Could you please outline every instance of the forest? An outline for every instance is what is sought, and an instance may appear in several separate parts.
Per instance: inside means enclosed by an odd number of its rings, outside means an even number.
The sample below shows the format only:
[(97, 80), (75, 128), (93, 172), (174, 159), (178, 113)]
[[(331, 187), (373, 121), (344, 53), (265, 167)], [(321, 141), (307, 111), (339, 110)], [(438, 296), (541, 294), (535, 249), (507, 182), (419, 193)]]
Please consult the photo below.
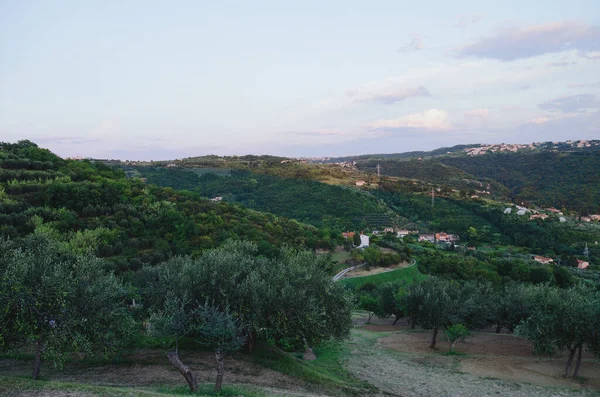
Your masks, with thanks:
[(200, 254), (203, 250), (216, 247), (232, 238), (243, 238), (257, 243), (261, 253), (273, 256), (284, 243), (294, 247), (331, 247), (336, 238), (327, 232), (294, 220), (256, 211), (231, 203), (215, 203), (202, 197), (197, 193), (143, 184), (139, 179), (127, 179), (122, 170), (108, 167), (99, 162), (64, 160), (28, 141), (22, 141), (16, 144), (0, 144), (0, 172), (3, 177), (0, 187), (0, 235), (13, 238), (28, 235), (37, 227), (49, 228), (61, 236), (77, 236), (82, 247), (90, 247), (99, 257), (106, 258), (118, 272), (140, 269), (143, 263), (159, 263), (175, 255), (188, 254)]
[[(339, 233), (348, 230), (358, 230), (368, 227), (380, 227), (393, 223), (393, 213), (383, 204), (367, 193), (354, 189), (326, 184), (307, 179), (286, 178), (265, 174), (258, 174), (245, 171), (232, 171), (227, 175), (216, 175), (213, 171), (198, 175), (196, 168), (163, 168), (137, 167), (136, 169), (151, 183), (162, 186), (193, 191), (204, 197), (211, 198), (219, 195), (226, 201), (241, 204), (245, 207), (286, 217)], [(375, 215), (386, 215), (384, 219), (387, 223), (375, 224), (370, 220), (379, 218)]]

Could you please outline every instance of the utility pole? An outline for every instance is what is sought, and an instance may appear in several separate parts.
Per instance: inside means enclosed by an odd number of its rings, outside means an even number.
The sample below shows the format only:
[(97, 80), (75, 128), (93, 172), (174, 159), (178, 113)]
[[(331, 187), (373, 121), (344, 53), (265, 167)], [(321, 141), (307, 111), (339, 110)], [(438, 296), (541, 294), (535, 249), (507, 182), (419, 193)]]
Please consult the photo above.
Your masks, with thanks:
[(434, 205), (434, 188), (432, 187), (431, 194), (432, 200), (431, 204), (433, 209)]
[(586, 241), (584, 251), (583, 250), (583, 255), (587, 258), (589, 258), (589, 251), (588, 246)]

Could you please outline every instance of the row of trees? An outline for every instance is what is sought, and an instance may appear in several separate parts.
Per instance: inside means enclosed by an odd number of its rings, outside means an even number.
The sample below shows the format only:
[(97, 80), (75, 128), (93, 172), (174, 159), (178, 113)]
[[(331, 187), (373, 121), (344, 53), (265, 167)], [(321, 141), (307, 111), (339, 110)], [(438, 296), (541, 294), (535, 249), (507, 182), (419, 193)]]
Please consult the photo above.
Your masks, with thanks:
[[(237, 350), (245, 343), (250, 350), (256, 342), (270, 342), (286, 349), (298, 349), (308, 345), (312, 346), (333, 338), (344, 338), (350, 330), (352, 302), (347, 291), (333, 282), (327, 272), (328, 258), (305, 251), (282, 250), (275, 260), (260, 256), (256, 245), (248, 242), (229, 241), (220, 248), (207, 251), (198, 257), (175, 257), (159, 265), (144, 267), (126, 281), (105, 270), (108, 265), (85, 249), (90, 236), (75, 236), (70, 241), (55, 240), (53, 230), (41, 227), (31, 235), (19, 241), (0, 240), (0, 349), (7, 350), (33, 345), (37, 354), (32, 378), (38, 379), (42, 360), (50, 359), (60, 366), (68, 353), (91, 354), (111, 354), (134, 346), (134, 340), (145, 331), (175, 343), (175, 350), (169, 353), (169, 359), (182, 373), (193, 391), (198, 387), (192, 372), (179, 360), (177, 340), (184, 338), (214, 347), (218, 370), (217, 389), (222, 382), (224, 354)], [(140, 326), (147, 323), (147, 331)]]
[(406, 318), (413, 328), (418, 325), (425, 329), (432, 330), (430, 347), (435, 348), (439, 331), (446, 331), (452, 343), (467, 334), (457, 325), (472, 330), (494, 325), (498, 333), (504, 328), (533, 342), (535, 352), (542, 354), (559, 354), (568, 351), (568, 357), (565, 367), (565, 376), (570, 376), (575, 355), (577, 359), (573, 376), (579, 376), (583, 348), (600, 356), (600, 292), (586, 287), (563, 289), (545, 285), (509, 284), (495, 290), (489, 283), (465, 282), (430, 277), (422, 281), (408, 285), (389, 283), (378, 286), (367, 284), (361, 287), (359, 302), (360, 307), (381, 318), (395, 317), (394, 325), (399, 318)]

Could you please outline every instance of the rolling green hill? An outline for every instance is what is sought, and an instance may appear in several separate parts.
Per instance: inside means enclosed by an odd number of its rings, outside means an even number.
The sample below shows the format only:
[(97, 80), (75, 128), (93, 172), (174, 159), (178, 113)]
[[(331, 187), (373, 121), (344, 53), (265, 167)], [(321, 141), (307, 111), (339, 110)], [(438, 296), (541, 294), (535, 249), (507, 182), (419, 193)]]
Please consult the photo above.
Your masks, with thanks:
[(584, 215), (600, 212), (600, 151), (588, 153), (584, 152), (563, 153), (551, 152), (517, 153), (498, 153), (469, 157), (445, 157), (439, 158), (440, 162), (478, 177), (492, 179), (509, 188), (508, 197), (515, 201), (524, 201), (543, 206), (552, 206), (578, 211)]
[(291, 218), (319, 227), (324, 227), (339, 232), (346, 230), (357, 230), (362, 228), (388, 226), (395, 223), (394, 214), (388, 207), (367, 192), (356, 189), (326, 184), (302, 178), (284, 178), (277, 176), (233, 170), (225, 174), (218, 175), (211, 169), (207, 172), (198, 172), (206, 169), (188, 168), (135, 167), (137, 171), (151, 183), (163, 186), (194, 191), (205, 197), (222, 196), (226, 201), (239, 203), (249, 208)]
[(0, 143), (0, 235), (16, 237), (31, 233), (36, 229), (80, 239), (82, 248), (90, 246), (98, 256), (109, 259), (118, 271), (135, 270), (143, 263), (158, 263), (173, 255), (195, 253), (217, 246), (231, 238), (241, 238), (256, 242), (263, 254), (272, 255), (280, 245), (287, 244), (296, 247), (329, 247), (332, 243), (329, 236), (317, 228), (284, 218), (251, 210), (235, 204), (217, 203), (204, 199), (197, 193), (181, 191), (145, 184), (138, 178), (127, 179), (123, 170), (110, 168), (98, 162), (64, 160), (29, 141), (21, 141), (15, 144)]

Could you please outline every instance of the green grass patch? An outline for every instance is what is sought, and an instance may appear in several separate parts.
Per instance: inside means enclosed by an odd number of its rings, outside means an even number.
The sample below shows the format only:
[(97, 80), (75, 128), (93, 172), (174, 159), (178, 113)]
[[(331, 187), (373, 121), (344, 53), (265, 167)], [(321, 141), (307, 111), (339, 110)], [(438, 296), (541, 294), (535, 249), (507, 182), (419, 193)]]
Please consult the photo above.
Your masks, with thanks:
[(260, 365), (302, 380), (306, 382), (317, 390), (325, 389), (332, 392), (340, 392), (344, 395), (353, 396), (363, 396), (374, 390), (372, 386), (353, 377), (349, 372), (345, 370), (343, 364), (344, 356), (350, 353), (342, 344), (328, 343), (314, 349), (317, 359), (313, 361), (304, 361), (293, 354), (284, 352), (274, 347), (265, 345), (257, 347), (253, 353), (254, 358)]
[(338, 252), (335, 252), (331, 254), (331, 257), (332, 261), (343, 262), (351, 258), (352, 257), (350, 252), (348, 251), (342, 251)]
[(441, 355), (446, 356), (468, 356), (468, 354), (466, 353), (455, 350), (456, 351), (449, 351), (442, 353), (441, 354)]
[[(47, 393), (49, 396), (60, 392), (74, 395), (95, 396), (122, 396), (135, 397), (158, 396), (191, 395), (202, 397), (207, 396), (217, 396), (214, 390), (214, 384), (205, 384), (199, 385), (199, 393), (191, 393), (187, 386), (164, 386), (143, 388), (103, 386), (90, 385), (78, 383), (41, 380), (36, 381), (20, 377), (0, 376), (0, 395), (6, 397), (27, 395), (28, 394)], [(246, 397), (266, 397), (271, 395), (266, 394), (257, 389), (239, 386), (224, 386), (221, 393), (218, 396), (225, 397), (242, 395)]]
[(417, 265), (406, 268), (403, 268), (383, 273), (363, 277), (349, 278), (340, 280), (340, 282), (355, 289), (366, 283), (374, 283), (378, 285), (386, 282), (395, 281), (401, 281), (412, 282), (424, 279), (426, 276), (419, 272)]

